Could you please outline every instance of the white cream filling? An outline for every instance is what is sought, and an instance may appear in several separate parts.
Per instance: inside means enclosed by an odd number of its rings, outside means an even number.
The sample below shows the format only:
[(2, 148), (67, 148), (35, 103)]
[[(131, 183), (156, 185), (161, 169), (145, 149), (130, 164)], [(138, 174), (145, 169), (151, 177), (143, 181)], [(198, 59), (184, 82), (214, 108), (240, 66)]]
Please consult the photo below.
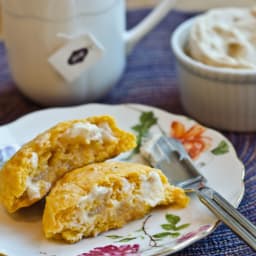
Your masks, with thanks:
[(46, 190), (48, 191), (50, 189), (51, 185), (49, 182), (44, 181), (40, 180), (42, 181), (33, 182), (31, 178), (29, 176), (27, 179), (26, 185), (26, 190), (28, 197), (30, 200), (39, 198), (41, 197), (40, 188), (42, 187)]
[(32, 166), (35, 170), (38, 166), (38, 154), (34, 152), (32, 152), (30, 160)]
[(97, 126), (88, 122), (87, 123), (83, 123), (79, 122), (80, 123), (76, 123), (70, 128), (66, 131), (66, 135), (72, 138), (82, 136), (80, 137), (84, 137), (86, 143), (89, 144), (93, 141), (98, 141), (102, 143), (103, 141), (110, 140), (117, 140), (117, 138), (113, 136), (112, 132), (110, 128), (107, 123), (103, 123), (99, 126)]
[(49, 143), (50, 135), (49, 133), (46, 133), (42, 134), (35, 139), (37, 140), (35, 140), (37, 144), (41, 145)]
[(164, 199), (165, 195), (164, 191), (164, 187), (162, 183), (161, 179), (158, 173), (152, 171), (148, 176), (141, 176), (141, 181), (140, 196), (144, 202), (145, 201), (147, 203), (152, 207), (154, 207), (159, 204), (160, 201)]
[[(111, 187), (110, 188), (106, 187), (100, 186), (95, 185), (89, 194), (85, 196), (81, 197), (78, 203), (79, 209), (75, 213), (68, 225), (69, 228), (80, 227), (86, 222), (92, 229), (94, 228), (93, 224), (96, 216), (101, 214), (105, 211), (106, 203), (111, 201), (113, 209), (112, 210), (114, 211), (121, 207), (123, 202), (117, 200), (111, 199), (111, 195), (113, 191)], [(135, 184), (131, 183), (125, 178), (122, 179), (122, 188), (120, 192), (126, 194), (125, 198), (125, 202), (128, 202), (128, 204), (132, 204), (133, 200), (137, 198), (141, 201), (146, 203), (153, 207), (157, 205), (160, 201), (164, 199), (164, 188), (160, 177), (158, 173), (152, 171), (149, 175), (145, 175), (141, 176), (141, 184), (140, 188), (139, 193), (134, 193)], [(94, 203), (98, 207), (93, 207), (90, 211), (86, 210), (87, 206), (94, 205)]]
[(127, 193), (131, 192), (134, 188), (134, 184), (132, 184), (125, 178), (121, 178), (122, 184), (122, 192)]
[[(79, 226), (83, 223), (89, 223), (89, 224), (93, 223), (95, 218), (97, 214), (100, 214), (102, 210), (103, 210), (101, 206), (104, 206), (104, 201), (105, 203), (108, 199), (112, 191), (112, 189), (107, 187), (99, 186), (96, 185), (89, 194), (81, 198), (79, 202), (79, 211), (77, 211), (76, 220), (74, 220), (71, 224), (70, 222), (70, 227)], [(94, 208), (90, 211), (85, 210), (87, 205), (93, 205), (97, 200), (97, 206), (99, 201), (103, 203), (99, 206), (101, 207)], [(79, 223), (76, 223), (78, 219)]]
[(106, 122), (102, 123), (99, 126), (99, 127), (102, 131), (102, 134), (103, 140), (109, 141), (113, 141), (118, 139), (114, 136), (113, 137), (112, 131), (108, 124), (109, 123), (104, 123)]

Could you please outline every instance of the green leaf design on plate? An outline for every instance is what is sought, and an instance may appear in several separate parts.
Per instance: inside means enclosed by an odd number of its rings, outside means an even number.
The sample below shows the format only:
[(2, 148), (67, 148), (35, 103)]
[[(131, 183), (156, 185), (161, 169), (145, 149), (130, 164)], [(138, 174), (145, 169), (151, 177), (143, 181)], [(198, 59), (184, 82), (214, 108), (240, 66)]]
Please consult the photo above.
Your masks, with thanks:
[(167, 221), (172, 225), (174, 225), (174, 226), (180, 221), (180, 217), (176, 215), (170, 214), (166, 214), (166, 216), (165, 216)]
[(132, 127), (132, 128), (137, 134), (137, 146), (134, 150), (134, 152), (138, 153), (142, 142), (142, 138), (146, 136), (149, 131), (150, 128), (157, 123), (157, 119), (152, 111), (148, 111), (150, 112), (142, 112), (139, 119), (139, 123)]
[(223, 140), (218, 144), (218, 146), (211, 151), (214, 155), (221, 155), (226, 153), (229, 152), (229, 146), (227, 142)]
[(179, 226), (175, 226), (173, 230), (178, 231), (186, 228), (191, 225), (188, 223), (185, 224), (183, 224)]
[(171, 232), (163, 232), (155, 234), (152, 236), (155, 238), (163, 238), (169, 236), (170, 236)]
[(118, 241), (119, 242), (128, 242), (132, 240), (136, 239), (136, 237), (126, 237), (128, 238), (124, 238)]
[(113, 239), (119, 239), (123, 237), (124, 236), (114, 235), (107, 235), (106, 237)]
[(177, 237), (181, 234), (178, 232), (163, 232), (155, 234), (154, 233), (153, 237), (159, 239), (164, 238), (169, 236), (172, 237)]
[(169, 230), (178, 231), (186, 228), (191, 224), (187, 223), (185, 224), (181, 224), (183, 225), (178, 226), (171, 224), (162, 224), (161, 227), (165, 230)]
[(178, 232), (171, 232), (170, 236), (174, 238), (178, 237), (179, 235), (180, 237), (180, 233)]
[(143, 234), (139, 234), (134, 236), (134, 232), (133, 234), (127, 234), (126, 236), (114, 235), (107, 235), (108, 238), (113, 239), (115, 243), (123, 243), (131, 241), (139, 238), (140, 239), (144, 240), (147, 236), (154, 245), (151, 246), (156, 246), (158, 241), (167, 237), (175, 238), (180, 236), (180, 232), (178, 232), (179, 230), (187, 228), (190, 224), (186, 223), (186, 224), (177, 225), (182, 220), (179, 216), (171, 214), (166, 214), (165, 217), (168, 223), (160, 224), (161, 228), (165, 231), (151, 235), (145, 228), (146, 223), (150, 217), (152, 215), (150, 215), (143, 221), (142, 226), (142, 227), (134, 231), (138, 233), (143, 232)]
[(163, 224), (161, 225), (162, 229), (167, 230), (173, 230), (175, 226), (172, 224)]
[(162, 224), (161, 225), (162, 229), (163, 229), (169, 232), (165, 232), (159, 233), (153, 236), (156, 238), (162, 238), (168, 236), (175, 237), (177, 237), (181, 234), (178, 232), (170, 232), (171, 231), (178, 231), (187, 228), (190, 224), (188, 223), (182, 224), (178, 226), (176, 225), (180, 222), (181, 218), (179, 216), (171, 214), (166, 214), (165, 217), (168, 223)]

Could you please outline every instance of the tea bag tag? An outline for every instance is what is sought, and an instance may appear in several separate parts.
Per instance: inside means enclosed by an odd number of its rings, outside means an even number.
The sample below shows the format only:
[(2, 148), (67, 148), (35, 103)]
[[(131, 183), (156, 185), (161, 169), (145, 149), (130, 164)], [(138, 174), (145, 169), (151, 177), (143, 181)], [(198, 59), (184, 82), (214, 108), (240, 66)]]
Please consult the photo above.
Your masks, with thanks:
[(91, 67), (99, 61), (102, 57), (104, 53), (104, 47), (97, 41), (93, 35), (88, 33), (75, 37), (70, 37), (66, 35), (61, 34), (58, 36), (67, 39), (67, 43), (51, 55), (48, 60), (51, 65), (63, 78), (69, 82), (72, 82), (79, 78), (84, 71)]

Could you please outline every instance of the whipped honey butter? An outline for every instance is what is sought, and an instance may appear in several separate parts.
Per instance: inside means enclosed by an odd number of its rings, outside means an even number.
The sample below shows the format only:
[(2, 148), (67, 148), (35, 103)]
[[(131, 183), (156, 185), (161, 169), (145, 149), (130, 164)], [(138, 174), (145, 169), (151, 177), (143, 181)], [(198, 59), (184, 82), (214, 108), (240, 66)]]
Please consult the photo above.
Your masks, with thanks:
[(256, 69), (256, 8), (221, 8), (219, 9), (213, 9), (197, 17), (191, 29), (188, 39), (188, 46), (187, 50), (189, 55), (194, 59), (211, 66), (241, 69)]

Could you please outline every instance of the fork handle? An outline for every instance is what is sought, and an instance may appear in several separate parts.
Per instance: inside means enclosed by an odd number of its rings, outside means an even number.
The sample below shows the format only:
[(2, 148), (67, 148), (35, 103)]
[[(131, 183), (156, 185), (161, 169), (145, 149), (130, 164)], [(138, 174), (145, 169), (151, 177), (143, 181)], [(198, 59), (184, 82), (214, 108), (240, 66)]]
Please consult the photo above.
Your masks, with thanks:
[(222, 221), (235, 233), (242, 239), (256, 252), (256, 227), (248, 220), (233, 207), (230, 203), (214, 190), (210, 188), (205, 186), (196, 191), (197, 194), (201, 202), (206, 206)]

